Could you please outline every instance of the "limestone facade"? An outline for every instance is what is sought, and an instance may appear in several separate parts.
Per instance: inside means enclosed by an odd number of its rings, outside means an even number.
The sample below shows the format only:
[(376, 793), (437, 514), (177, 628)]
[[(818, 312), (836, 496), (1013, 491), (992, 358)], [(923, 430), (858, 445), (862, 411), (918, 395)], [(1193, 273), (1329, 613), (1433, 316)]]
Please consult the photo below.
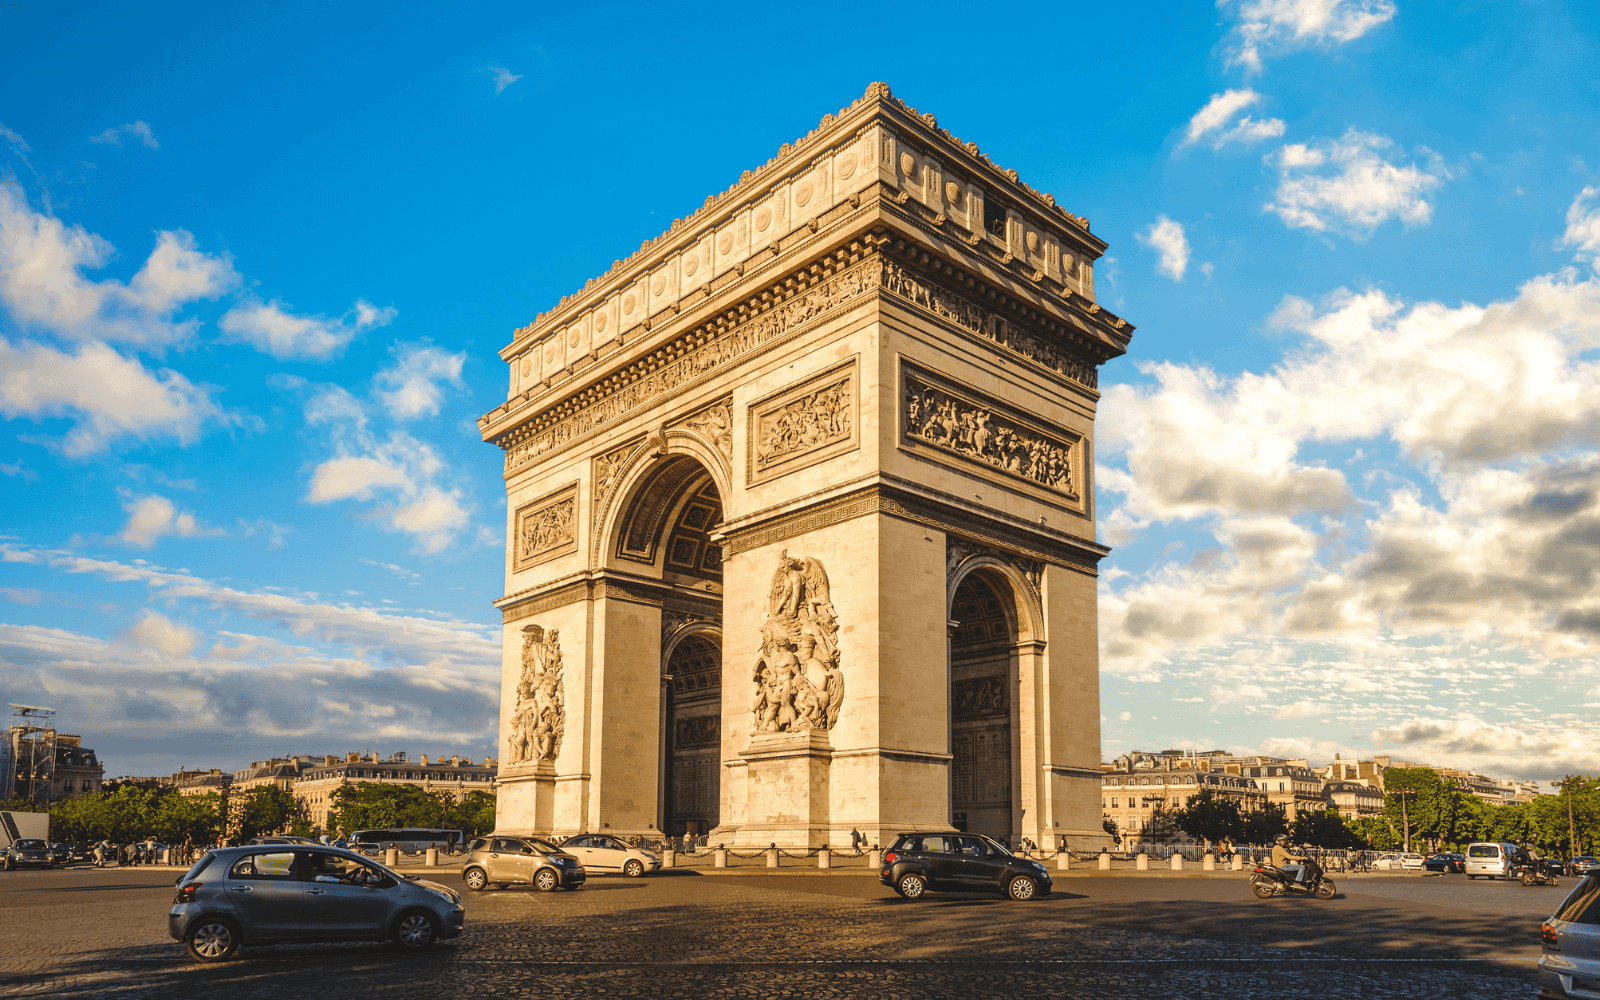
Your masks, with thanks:
[(1133, 328), (1094, 301), (1093, 264), (1107, 246), (1077, 218), (875, 84), (859, 99), (663, 234), (516, 333), (500, 354), (509, 371), (508, 399), (478, 421), (483, 438), (504, 450), (508, 505), (498, 816), (502, 832), (643, 834), (700, 832), (729, 845), (847, 845), (853, 829), (882, 844), (901, 831), (963, 828), (1016, 840), (1100, 845), (1096, 564), (1109, 551), (1095, 541), (1092, 467), (1098, 365), (1125, 352)]

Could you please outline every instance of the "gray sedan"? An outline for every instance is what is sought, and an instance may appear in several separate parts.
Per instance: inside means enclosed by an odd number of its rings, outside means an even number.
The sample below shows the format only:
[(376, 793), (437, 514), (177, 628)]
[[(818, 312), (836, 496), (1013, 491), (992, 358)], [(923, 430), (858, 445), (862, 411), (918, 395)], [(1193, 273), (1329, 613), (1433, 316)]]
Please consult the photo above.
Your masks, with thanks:
[(459, 895), (445, 886), (408, 877), (344, 849), (292, 845), (257, 845), (209, 851), (179, 881), (169, 920), (169, 936), (186, 943), (191, 957), (206, 962), (228, 959), (242, 946), (292, 941), (392, 940), (407, 950), (422, 950), (440, 938), (454, 938), (461, 933), (464, 916)]

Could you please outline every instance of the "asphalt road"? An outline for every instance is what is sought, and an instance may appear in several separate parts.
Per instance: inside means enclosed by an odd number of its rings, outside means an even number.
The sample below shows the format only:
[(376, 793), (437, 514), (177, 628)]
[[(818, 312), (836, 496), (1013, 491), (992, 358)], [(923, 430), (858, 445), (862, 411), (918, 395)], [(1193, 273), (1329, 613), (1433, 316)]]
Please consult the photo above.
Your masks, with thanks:
[(970, 894), (934, 894), (913, 904), (861, 874), (666, 875), (640, 880), (595, 877), (580, 891), (542, 894), (523, 888), (466, 895), (467, 929), (462, 938), (415, 957), (378, 945), (297, 945), (248, 950), (236, 961), (207, 967), (192, 962), (164, 931), (176, 871), (76, 869), (0, 874), (0, 996), (184, 998), (512, 996), (719, 997), (984, 997), (1039, 993), (1077, 997), (1377, 997), (1532, 998), (1539, 923), (1573, 884), (1553, 889), (1451, 877), (1346, 877), (1337, 900), (1254, 899), (1243, 876), (1197, 879), (1138, 876), (1058, 877), (1054, 896), (1022, 904)]

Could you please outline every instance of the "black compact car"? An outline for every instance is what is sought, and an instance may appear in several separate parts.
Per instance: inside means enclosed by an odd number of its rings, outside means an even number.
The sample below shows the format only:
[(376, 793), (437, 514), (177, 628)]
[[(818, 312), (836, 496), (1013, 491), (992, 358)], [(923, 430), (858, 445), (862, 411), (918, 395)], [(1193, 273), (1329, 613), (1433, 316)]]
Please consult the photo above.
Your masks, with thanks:
[(1465, 855), (1451, 852), (1443, 852), (1426, 859), (1423, 865), (1424, 870), (1433, 872), (1450, 873), (1465, 873)]
[(1053, 880), (1042, 863), (1017, 857), (991, 838), (970, 834), (901, 834), (885, 854), (880, 880), (904, 898), (920, 899), (926, 891), (999, 891), (1020, 902), (1051, 893)]
[(57, 862), (56, 852), (43, 839), (18, 839), (4, 851), (3, 868), (8, 871), (24, 867), (53, 868)]

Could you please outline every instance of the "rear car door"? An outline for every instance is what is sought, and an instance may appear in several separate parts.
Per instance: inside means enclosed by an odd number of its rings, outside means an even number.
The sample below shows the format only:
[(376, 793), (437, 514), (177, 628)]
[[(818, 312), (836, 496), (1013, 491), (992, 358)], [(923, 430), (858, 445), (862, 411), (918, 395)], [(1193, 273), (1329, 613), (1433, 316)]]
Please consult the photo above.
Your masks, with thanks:
[(922, 842), (922, 856), (929, 867), (929, 876), (933, 881), (947, 885), (959, 885), (962, 879), (959, 857), (956, 853), (957, 847), (956, 838), (942, 835), (926, 835), (921, 838)]
[(561, 848), (565, 852), (571, 854), (578, 859), (580, 864), (587, 869), (599, 866), (591, 862), (591, 856), (594, 852), (594, 838), (589, 836), (580, 836), (566, 842)]
[(297, 937), (306, 932), (304, 917), (306, 899), (303, 886), (294, 872), (295, 853), (279, 850), (247, 855), (237, 860), (227, 874), (225, 890), (240, 917), (246, 939)]
[(381, 936), (386, 929), (391, 905), (391, 892), (383, 886), (394, 882), (373, 868), (339, 855), (321, 852), (305, 852), (300, 854), (298, 869), (306, 899), (304, 921), (309, 931), (320, 937), (334, 938), (339, 937), (369, 939)]

